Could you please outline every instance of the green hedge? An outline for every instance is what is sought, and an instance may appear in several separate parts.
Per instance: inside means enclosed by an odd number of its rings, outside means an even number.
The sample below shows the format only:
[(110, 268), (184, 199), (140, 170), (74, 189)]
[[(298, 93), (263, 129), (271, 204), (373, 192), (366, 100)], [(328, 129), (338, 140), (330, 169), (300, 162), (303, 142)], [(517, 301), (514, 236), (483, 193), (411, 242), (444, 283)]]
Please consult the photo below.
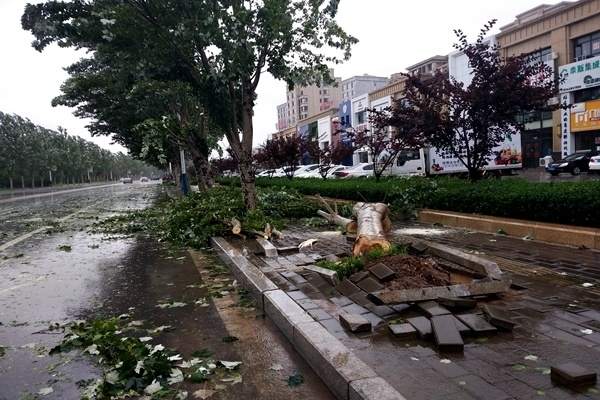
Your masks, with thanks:
[[(430, 178), (414, 177), (384, 179), (379, 182), (369, 179), (335, 180), (310, 179), (262, 178), (257, 180), (257, 186), (292, 188), (306, 195), (320, 194), (324, 196), (355, 201), (383, 201), (391, 204), (394, 213), (408, 215), (416, 208), (427, 208), (495, 216), (592, 227), (600, 227), (600, 181), (536, 183), (519, 179), (487, 180), (473, 183), (457, 178)], [(221, 179), (221, 184), (239, 185), (238, 179)]]

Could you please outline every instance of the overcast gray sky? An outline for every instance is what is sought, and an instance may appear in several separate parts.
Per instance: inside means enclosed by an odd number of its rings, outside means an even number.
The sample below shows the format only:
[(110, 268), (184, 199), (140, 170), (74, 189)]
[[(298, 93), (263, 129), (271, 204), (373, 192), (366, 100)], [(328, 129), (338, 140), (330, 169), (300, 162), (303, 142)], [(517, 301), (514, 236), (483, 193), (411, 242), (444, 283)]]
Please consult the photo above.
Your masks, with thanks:
[[(453, 28), (460, 28), (473, 38), (485, 22), (493, 18), (499, 19), (496, 28), (511, 22), (516, 15), (540, 4), (542, 0), (435, 0), (426, 2), (395, 0), (341, 0), (338, 20), (345, 30), (360, 40), (353, 50), (351, 61), (336, 67), (335, 73), (344, 79), (354, 75), (369, 74), (385, 76), (404, 70), (408, 66), (433, 55), (450, 53), (454, 41)], [(59, 94), (59, 87), (68, 75), (61, 69), (76, 60), (79, 56), (73, 51), (52, 46), (40, 54), (30, 46), (32, 36), (21, 29), (20, 19), (26, 0), (0, 0), (0, 112), (16, 113), (50, 129), (63, 126), (71, 133), (90, 139), (89, 134), (85, 128), (85, 122), (72, 115), (72, 110), (64, 107), (53, 108), (50, 103), (53, 97)], [(276, 105), (285, 102), (285, 85), (265, 74), (260, 83), (254, 121), (256, 144), (263, 142), (274, 129), (276, 121)], [(122, 149), (105, 137), (96, 137), (91, 139), (102, 147), (117, 151)], [(545, 0), (549, 4), (556, 4), (558, 0)]]

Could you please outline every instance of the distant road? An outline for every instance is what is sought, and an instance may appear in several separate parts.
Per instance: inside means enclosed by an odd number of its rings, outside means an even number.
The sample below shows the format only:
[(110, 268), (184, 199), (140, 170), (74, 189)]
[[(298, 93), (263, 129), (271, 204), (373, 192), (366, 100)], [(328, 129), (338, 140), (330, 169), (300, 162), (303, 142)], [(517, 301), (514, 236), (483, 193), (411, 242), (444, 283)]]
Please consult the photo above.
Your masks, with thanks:
[(0, 199), (12, 197), (19, 197), (27, 195), (55, 192), (65, 190), (81, 188), (95, 187), (117, 182), (106, 181), (101, 182), (92, 183), (74, 184), (65, 184), (50, 186), (31, 188), (0, 189)]
[(109, 187), (122, 185), (124, 184), (118, 183), (110, 183), (112, 184), (96, 185), (87, 186), (71, 189), (59, 190), (55, 190), (47, 192), (38, 193), (0, 199), (0, 204), (2, 204), (21, 201), (24, 200), (39, 198), (54, 196), (71, 193), (91, 190)]

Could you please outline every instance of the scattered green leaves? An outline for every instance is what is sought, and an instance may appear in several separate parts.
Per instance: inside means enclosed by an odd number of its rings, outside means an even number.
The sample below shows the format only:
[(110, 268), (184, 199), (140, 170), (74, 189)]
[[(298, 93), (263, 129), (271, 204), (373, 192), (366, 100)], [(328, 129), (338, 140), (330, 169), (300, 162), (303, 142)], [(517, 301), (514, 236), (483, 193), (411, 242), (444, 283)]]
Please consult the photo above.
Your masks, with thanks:
[(288, 381), (287, 382), (289, 387), (295, 387), (301, 385), (303, 382), (304, 384), (304, 378), (300, 373), (296, 372), (294, 374), (288, 377)]
[(356, 272), (361, 271), (365, 266), (368, 263), (387, 256), (391, 256), (401, 254), (406, 254), (407, 248), (403, 246), (393, 244), (388, 251), (377, 248), (362, 256), (353, 256), (345, 257), (337, 261), (321, 260), (316, 263), (320, 267), (336, 271), (340, 280), (351, 275)]

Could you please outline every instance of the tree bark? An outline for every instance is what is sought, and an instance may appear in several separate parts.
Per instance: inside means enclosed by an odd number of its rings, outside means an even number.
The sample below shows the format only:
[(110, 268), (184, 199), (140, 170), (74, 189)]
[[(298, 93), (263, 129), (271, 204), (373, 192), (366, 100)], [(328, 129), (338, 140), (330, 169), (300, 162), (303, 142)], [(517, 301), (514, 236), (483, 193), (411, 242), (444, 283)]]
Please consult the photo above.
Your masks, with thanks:
[(257, 198), (255, 182), (255, 175), (252, 164), (253, 162), (252, 150), (253, 134), (253, 105), (252, 90), (244, 94), (249, 97), (243, 101), (242, 120), (243, 133), (241, 143), (241, 156), (239, 159), (239, 166), (242, 190), (245, 205), (249, 210), (253, 210), (257, 208)]
[(391, 222), (389, 218), (389, 211), (387, 205), (380, 203), (361, 203), (356, 204), (352, 210), (357, 220), (357, 237), (353, 247), (353, 255), (358, 256), (362, 255), (373, 249), (378, 248), (384, 250), (389, 250), (391, 245), (387, 238), (387, 234), (391, 229)]
[(196, 149), (192, 147), (190, 151), (194, 165), (195, 170), (199, 188), (200, 191), (204, 191), (212, 186), (210, 181), (209, 174), (210, 167), (207, 155), (206, 157), (202, 154)]
[(12, 190), (14, 188), (13, 183), (13, 178), (11, 177), (9, 177), (10, 189)]

